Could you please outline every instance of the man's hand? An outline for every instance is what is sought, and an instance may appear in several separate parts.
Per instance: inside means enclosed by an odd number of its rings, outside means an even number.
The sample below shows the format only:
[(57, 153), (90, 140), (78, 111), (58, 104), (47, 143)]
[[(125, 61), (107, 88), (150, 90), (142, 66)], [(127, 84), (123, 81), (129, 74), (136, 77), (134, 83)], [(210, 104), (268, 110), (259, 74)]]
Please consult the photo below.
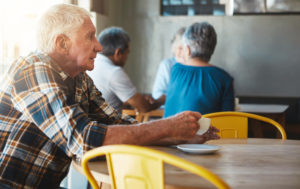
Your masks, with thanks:
[(147, 100), (149, 104), (154, 104), (155, 102), (155, 98), (154, 100), (152, 96), (148, 94), (144, 94), (143, 97)]
[(196, 134), (199, 129), (202, 125), (199, 125), (198, 121), (201, 117), (201, 114), (197, 112), (186, 111), (175, 115), (175, 116), (168, 118), (164, 120), (161, 120), (161, 122), (164, 121), (163, 126), (164, 127), (168, 127), (166, 131), (169, 135), (165, 138), (150, 144), (155, 145), (173, 145), (186, 143), (195, 144), (200, 144), (204, 143), (209, 140), (218, 139), (219, 139), (219, 136), (215, 133), (219, 132), (219, 130), (211, 125), (207, 132), (202, 135), (198, 135)]
[(164, 121), (169, 121), (171, 125), (170, 133), (172, 138), (173, 137), (179, 140), (190, 140), (190, 139), (195, 137), (196, 133), (199, 129), (200, 125), (199, 127), (198, 121), (201, 117), (201, 114), (197, 112), (185, 111), (167, 119)]
[(213, 126), (210, 126), (209, 130), (205, 133), (202, 135), (197, 135), (192, 139), (187, 141), (187, 143), (194, 144), (200, 144), (204, 143), (209, 140), (211, 140), (220, 139), (220, 138), (217, 134), (218, 131), (219, 133), (219, 130)]
[(143, 95), (139, 93), (134, 94), (129, 100), (124, 103), (127, 103), (131, 105), (131, 106), (139, 112), (143, 113), (159, 108), (164, 102), (164, 97), (163, 97), (160, 99), (156, 100), (151, 97), (153, 96), (147, 95)]

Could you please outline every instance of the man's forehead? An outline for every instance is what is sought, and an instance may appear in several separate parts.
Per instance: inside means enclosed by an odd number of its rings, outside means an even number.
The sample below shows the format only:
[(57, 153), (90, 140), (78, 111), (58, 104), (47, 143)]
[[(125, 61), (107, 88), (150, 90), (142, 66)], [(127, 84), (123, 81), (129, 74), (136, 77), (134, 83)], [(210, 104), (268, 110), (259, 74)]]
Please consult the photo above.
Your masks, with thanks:
[(91, 18), (87, 18), (87, 20), (86, 18), (81, 28), (81, 30), (82, 30), (89, 33), (91, 32), (95, 32), (96, 30), (95, 26), (94, 25), (90, 19)]

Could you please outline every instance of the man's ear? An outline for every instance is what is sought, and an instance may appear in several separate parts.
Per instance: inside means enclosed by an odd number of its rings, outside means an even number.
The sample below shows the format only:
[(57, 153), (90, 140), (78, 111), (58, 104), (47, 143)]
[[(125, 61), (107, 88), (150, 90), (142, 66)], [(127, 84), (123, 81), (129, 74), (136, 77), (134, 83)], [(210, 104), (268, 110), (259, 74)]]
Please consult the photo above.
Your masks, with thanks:
[(115, 51), (116, 56), (117, 55), (120, 55), (121, 53), (120, 48), (117, 48)]
[(117, 48), (114, 53), (114, 57), (117, 61), (118, 60), (120, 53), (121, 55), (120, 48)]
[(55, 40), (55, 49), (59, 52), (63, 54), (68, 54), (70, 46), (71, 41), (70, 40), (66, 35), (62, 34), (61, 34), (57, 36)]

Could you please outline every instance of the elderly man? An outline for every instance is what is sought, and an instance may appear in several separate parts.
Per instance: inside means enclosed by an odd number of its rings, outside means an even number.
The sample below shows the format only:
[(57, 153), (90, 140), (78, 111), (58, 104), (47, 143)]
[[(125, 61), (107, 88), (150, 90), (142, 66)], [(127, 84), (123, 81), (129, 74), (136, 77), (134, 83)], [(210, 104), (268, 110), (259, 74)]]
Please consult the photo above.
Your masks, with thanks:
[(95, 60), (95, 68), (92, 72), (87, 72), (94, 82), (99, 91), (101, 91), (102, 94), (107, 103), (120, 112), (124, 103), (130, 105), (136, 109), (140, 112), (146, 112), (157, 108), (164, 103), (164, 96), (157, 100), (153, 100), (152, 97), (148, 96), (144, 97), (144, 96), (137, 92), (137, 90), (126, 73), (123, 68), (126, 63), (128, 55), (130, 51), (130, 38), (128, 34), (122, 28), (116, 27), (110, 27), (102, 31), (99, 35), (98, 40), (102, 47), (102, 51), (101, 54), (98, 54)]
[(71, 5), (62, 4), (53, 6), (41, 17), (37, 33), (38, 47), (40, 51), (34, 52), (23, 58), (19, 59), (12, 64), (0, 90), (0, 146), (1, 150), (0, 163), (0, 188), (58, 188), (61, 181), (67, 173), (73, 156), (80, 158), (88, 150), (102, 145), (119, 144), (133, 144), (142, 145), (188, 143), (186, 142), (202, 143), (209, 139), (214, 139), (216, 129), (212, 128), (210, 132), (201, 136), (195, 135), (200, 126), (197, 121), (202, 115), (194, 112), (184, 112), (168, 119), (155, 121), (144, 124), (137, 124), (128, 117), (123, 117), (103, 100), (100, 93), (93, 84), (92, 80), (86, 75), (85, 70), (93, 70), (96, 53), (102, 50), (95, 36), (96, 30), (90, 19), (90, 14), (84, 9)]

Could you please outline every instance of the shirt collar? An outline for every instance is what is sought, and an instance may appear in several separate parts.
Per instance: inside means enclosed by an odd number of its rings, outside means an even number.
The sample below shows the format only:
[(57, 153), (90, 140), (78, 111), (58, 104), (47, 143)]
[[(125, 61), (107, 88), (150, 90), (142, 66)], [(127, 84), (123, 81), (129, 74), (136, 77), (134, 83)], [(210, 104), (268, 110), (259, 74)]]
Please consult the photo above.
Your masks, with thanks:
[(53, 59), (46, 53), (40, 51), (39, 53), (42, 54), (46, 61), (50, 63), (51, 67), (53, 67), (53, 68), (61, 77), (64, 82), (68, 77), (72, 78), (65, 72), (64, 72), (57, 62)]

